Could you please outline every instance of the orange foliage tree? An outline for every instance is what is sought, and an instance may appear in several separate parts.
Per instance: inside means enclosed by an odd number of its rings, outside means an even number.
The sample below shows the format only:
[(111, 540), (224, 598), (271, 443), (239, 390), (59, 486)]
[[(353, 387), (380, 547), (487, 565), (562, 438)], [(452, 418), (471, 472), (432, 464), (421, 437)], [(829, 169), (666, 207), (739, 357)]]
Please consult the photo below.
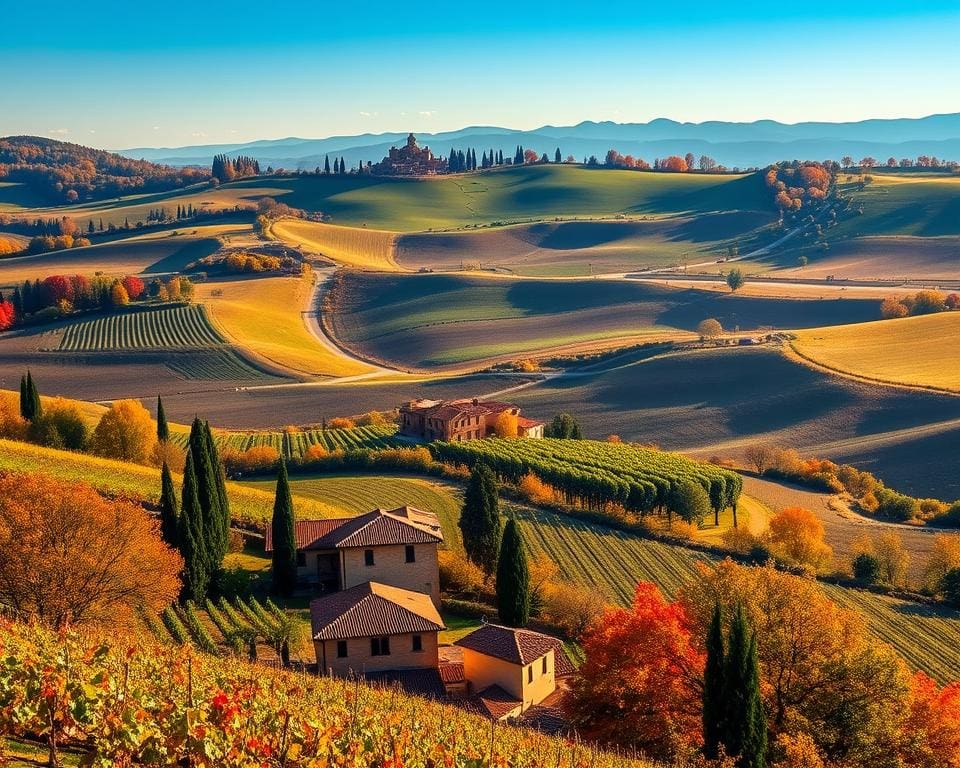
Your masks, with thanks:
[(156, 429), (149, 412), (136, 400), (116, 400), (101, 418), (93, 434), (92, 446), (95, 453), (107, 457), (137, 463), (144, 463), (150, 454), (156, 439)]
[(654, 584), (639, 583), (631, 609), (609, 609), (585, 634), (582, 641), (586, 659), (572, 687), (567, 712), (585, 734), (601, 741), (637, 749), (655, 757), (670, 757), (687, 752), (698, 745), (701, 739), (700, 689), (705, 657), (695, 646), (691, 633), (691, 623), (684, 608), (678, 604), (668, 604)]
[(940, 688), (931, 678), (922, 673), (916, 673), (911, 682), (911, 699), (907, 722), (903, 751), (906, 764), (914, 768), (960, 768), (960, 681)]
[(810, 566), (815, 569), (820, 569), (828, 565), (832, 557), (832, 550), (824, 541), (824, 527), (820, 520), (810, 511), (799, 507), (790, 507), (782, 511), (771, 519), (769, 523), (770, 543), (773, 554), (782, 560), (794, 565)]
[(16, 618), (38, 620), (59, 629), (75, 623), (131, 623), (139, 609), (158, 611), (177, 598), (182, 558), (160, 539), (159, 522), (140, 507), (130, 502), (104, 499), (89, 485), (68, 483), (44, 475), (11, 473), (0, 477), (0, 601)]

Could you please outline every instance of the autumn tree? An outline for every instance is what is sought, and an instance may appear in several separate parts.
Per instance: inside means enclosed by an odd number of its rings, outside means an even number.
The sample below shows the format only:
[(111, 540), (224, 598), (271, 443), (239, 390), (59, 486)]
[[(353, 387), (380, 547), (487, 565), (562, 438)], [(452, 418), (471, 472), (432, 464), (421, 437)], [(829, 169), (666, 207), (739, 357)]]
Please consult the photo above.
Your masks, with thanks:
[(914, 768), (960, 768), (960, 682), (953, 682), (942, 687), (921, 671), (913, 676), (910, 686), (910, 700), (902, 749), (904, 764)]
[(46, 475), (10, 473), (0, 477), (0, 603), (15, 617), (26, 620), (35, 619), (59, 629), (76, 623), (135, 624), (139, 609), (155, 613), (175, 599), (179, 588), (180, 557), (159, 538), (159, 522), (138, 506), (130, 502), (105, 499), (87, 484), (65, 482)]
[(738, 268), (732, 268), (724, 280), (733, 293), (741, 288), (745, 283), (745, 277), (743, 271)]
[(960, 535), (954, 534), (937, 534), (934, 538), (933, 547), (928, 557), (926, 566), (923, 572), (922, 583), (924, 591), (934, 594), (939, 591), (944, 577), (950, 571), (956, 568), (960, 568)]
[(144, 463), (149, 455), (155, 441), (155, 428), (150, 414), (138, 400), (116, 400), (101, 418), (94, 431), (92, 439), (92, 447), (94, 452), (102, 456), (135, 463)]
[(511, 515), (504, 529), (498, 559), (496, 581), (496, 599), (499, 619), (505, 625), (515, 627), (525, 627), (529, 620), (531, 607), (530, 582), (530, 575), (524, 543), (515, 519)]
[(271, 572), (273, 594), (285, 597), (291, 595), (296, 585), (297, 575), (297, 551), (293, 504), (285, 461), (281, 459), (278, 473), (271, 529), (272, 537), (272, 567)]
[(494, 422), (494, 434), (498, 437), (503, 438), (516, 437), (518, 433), (518, 415), (507, 410), (499, 413)]
[(704, 669), (704, 655), (694, 645), (689, 618), (683, 606), (666, 602), (655, 584), (639, 583), (630, 609), (611, 608), (584, 634), (582, 642), (585, 661), (573, 683), (566, 705), (569, 717), (582, 733), (599, 741), (641, 751), (655, 758), (667, 759), (688, 753), (700, 743), (700, 703), (699, 683)]
[(868, 554), (876, 561), (878, 570), (877, 575), (878, 582), (891, 586), (898, 587), (906, 587), (910, 557), (909, 552), (905, 549), (901, 536), (891, 531), (873, 536), (862, 536), (853, 542), (852, 549), (859, 554)]
[(822, 523), (811, 511), (797, 507), (791, 507), (783, 510), (772, 518), (769, 523), (769, 538), (771, 550), (775, 557), (787, 563), (794, 565), (808, 566), (818, 570), (827, 566), (832, 558), (832, 549), (824, 541), (825, 531)]
[(773, 446), (762, 443), (758, 443), (748, 446), (744, 451), (744, 460), (755, 470), (758, 475), (763, 475), (773, 462), (776, 450)]
[(709, 318), (700, 322), (697, 327), (697, 332), (702, 340), (717, 338), (723, 334), (723, 328), (719, 321), (713, 318)]

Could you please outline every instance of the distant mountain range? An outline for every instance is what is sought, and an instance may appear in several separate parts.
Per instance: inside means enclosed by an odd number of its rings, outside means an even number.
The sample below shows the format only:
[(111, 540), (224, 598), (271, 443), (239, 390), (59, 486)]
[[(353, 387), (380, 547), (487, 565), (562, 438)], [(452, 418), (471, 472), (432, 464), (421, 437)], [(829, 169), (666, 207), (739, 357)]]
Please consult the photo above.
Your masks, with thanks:
[[(583, 122), (573, 126), (545, 126), (529, 131), (478, 125), (451, 132), (417, 134), (420, 145), (429, 145), (436, 155), (447, 155), (451, 148), (502, 151), (510, 157), (518, 144), (553, 157), (556, 149), (579, 160), (592, 154), (601, 159), (610, 148), (648, 160), (688, 152), (707, 154), (726, 167), (754, 167), (791, 159), (838, 159), (846, 155), (858, 159), (869, 155), (882, 162), (891, 156), (899, 158), (926, 155), (947, 159), (960, 160), (960, 113), (916, 118), (878, 119), (841, 123), (812, 122), (788, 124), (767, 120), (744, 123), (713, 121), (698, 123), (683, 123), (661, 118), (647, 123)], [(322, 139), (289, 138), (232, 144), (199, 145), (175, 148), (135, 148), (116, 151), (127, 157), (178, 166), (209, 165), (215, 153), (250, 155), (264, 165), (288, 169), (312, 169), (323, 164), (325, 157), (343, 157), (349, 167), (360, 161), (380, 161), (390, 147), (405, 141), (406, 132), (327, 137)]]

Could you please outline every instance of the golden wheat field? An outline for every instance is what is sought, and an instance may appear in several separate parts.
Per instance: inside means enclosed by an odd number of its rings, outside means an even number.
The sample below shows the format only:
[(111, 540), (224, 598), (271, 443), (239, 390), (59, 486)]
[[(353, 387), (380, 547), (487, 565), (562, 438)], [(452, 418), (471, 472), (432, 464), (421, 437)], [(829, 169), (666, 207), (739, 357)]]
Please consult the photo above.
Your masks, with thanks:
[(403, 271), (395, 259), (396, 232), (360, 227), (348, 227), (291, 219), (278, 221), (270, 227), (273, 235), (287, 243), (304, 246), (308, 250), (316, 252), (342, 265), (350, 267), (383, 271)]
[(862, 324), (814, 329), (798, 332), (792, 347), (802, 358), (835, 371), (879, 382), (954, 391), (960, 391), (960, 312), (944, 312), (939, 314), (880, 321)]

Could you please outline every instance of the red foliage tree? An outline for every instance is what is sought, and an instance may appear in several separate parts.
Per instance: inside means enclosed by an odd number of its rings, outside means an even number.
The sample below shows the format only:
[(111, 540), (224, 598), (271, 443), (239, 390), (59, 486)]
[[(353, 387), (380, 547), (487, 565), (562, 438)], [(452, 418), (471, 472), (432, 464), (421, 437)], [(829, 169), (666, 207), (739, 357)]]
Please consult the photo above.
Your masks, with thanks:
[(16, 323), (16, 316), (13, 304), (8, 301), (0, 302), (0, 331), (5, 331), (11, 328)]
[(670, 172), (684, 172), (688, 171), (688, 164), (684, 158), (677, 156), (671, 156), (661, 161), (660, 168), (662, 170)]
[(63, 275), (53, 275), (44, 279), (43, 286), (46, 296), (48, 305), (52, 306), (57, 304), (62, 300), (71, 301), (74, 295), (72, 282), (69, 278)]
[(143, 294), (145, 289), (145, 285), (142, 280), (135, 276), (127, 276), (122, 279), (122, 284), (125, 289), (130, 300), (138, 300)]
[(701, 738), (700, 692), (705, 656), (693, 646), (690, 620), (681, 604), (667, 604), (656, 585), (639, 583), (631, 610), (611, 609), (584, 635), (583, 646), (586, 659), (569, 697), (568, 708), (571, 717), (585, 733), (598, 740), (640, 750), (652, 756), (669, 757), (698, 744)]
[(960, 681), (939, 688), (935, 682), (923, 673), (916, 673), (911, 682), (911, 703), (907, 718), (906, 729), (907, 735), (905, 751), (908, 765), (922, 768), (960, 768)]

